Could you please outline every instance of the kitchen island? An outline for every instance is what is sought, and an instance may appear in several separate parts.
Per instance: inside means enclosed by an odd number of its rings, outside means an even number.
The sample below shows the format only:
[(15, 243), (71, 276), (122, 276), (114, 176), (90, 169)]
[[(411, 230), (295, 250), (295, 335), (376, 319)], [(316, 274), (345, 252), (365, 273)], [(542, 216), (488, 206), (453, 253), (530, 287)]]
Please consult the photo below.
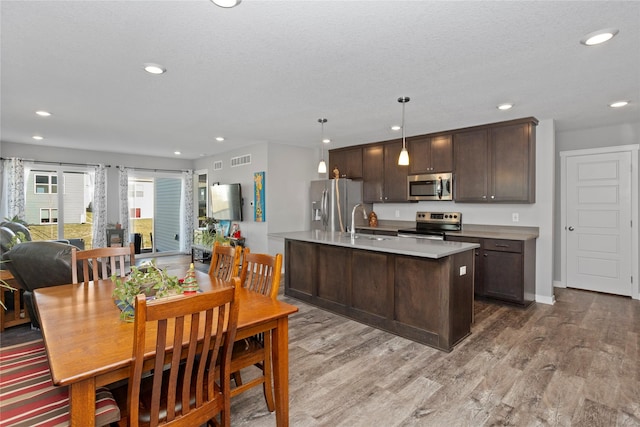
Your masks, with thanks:
[(451, 351), (455, 345), (468, 335), (473, 320), (474, 250), (479, 245), (471, 243), (437, 241), (374, 235), (325, 232), (315, 230), (273, 234), (269, 236), (285, 239), (285, 294), (294, 298), (361, 322), (445, 351)]

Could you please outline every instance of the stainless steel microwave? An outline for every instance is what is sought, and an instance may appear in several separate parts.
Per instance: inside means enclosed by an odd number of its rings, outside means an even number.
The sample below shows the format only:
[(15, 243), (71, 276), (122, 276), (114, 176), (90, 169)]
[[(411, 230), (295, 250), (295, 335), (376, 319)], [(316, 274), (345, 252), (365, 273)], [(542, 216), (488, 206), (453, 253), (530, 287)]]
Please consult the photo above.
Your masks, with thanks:
[(448, 200), (452, 200), (452, 181), (453, 177), (452, 173), (441, 173), (437, 174), (408, 175), (408, 200), (413, 201)]

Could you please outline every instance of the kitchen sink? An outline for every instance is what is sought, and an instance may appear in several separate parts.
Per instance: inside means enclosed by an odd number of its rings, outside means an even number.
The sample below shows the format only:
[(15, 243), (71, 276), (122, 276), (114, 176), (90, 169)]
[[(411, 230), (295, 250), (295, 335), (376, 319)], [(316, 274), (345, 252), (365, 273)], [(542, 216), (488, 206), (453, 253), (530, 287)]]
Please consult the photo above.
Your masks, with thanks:
[(387, 237), (372, 235), (365, 235), (359, 234), (361, 235), (355, 235), (355, 238), (360, 239), (372, 240), (377, 241), (389, 240), (391, 238)]

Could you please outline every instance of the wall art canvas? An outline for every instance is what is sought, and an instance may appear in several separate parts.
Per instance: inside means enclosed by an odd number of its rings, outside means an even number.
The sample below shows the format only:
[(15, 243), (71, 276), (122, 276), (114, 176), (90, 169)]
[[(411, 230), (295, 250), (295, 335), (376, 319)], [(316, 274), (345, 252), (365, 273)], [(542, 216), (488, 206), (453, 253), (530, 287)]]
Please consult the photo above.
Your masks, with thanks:
[(266, 222), (265, 199), (265, 171), (261, 172), (254, 172), (254, 222)]

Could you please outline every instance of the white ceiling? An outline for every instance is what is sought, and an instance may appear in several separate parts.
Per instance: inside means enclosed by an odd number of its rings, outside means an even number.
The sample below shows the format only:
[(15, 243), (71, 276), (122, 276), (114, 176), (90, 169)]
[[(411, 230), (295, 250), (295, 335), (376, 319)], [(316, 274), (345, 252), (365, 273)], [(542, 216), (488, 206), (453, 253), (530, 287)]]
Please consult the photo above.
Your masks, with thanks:
[[(172, 157), (180, 149), (183, 158), (194, 159), (265, 141), (313, 147), (320, 147), (320, 117), (328, 118), (324, 134), (332, 139), (331, 148), (399, 137), (389, 127), (401, 121), (400, 95), (412, 97), (406, 108), (406, 132), (409, 136), (529, 116), (556, 120), (557, 131), (640, 121), (640, 1), (272, 1), (246, 0), (234, 9), (221, 9), (207, 0), (158, 1), (1, 1), (1, 140), (8, 142)], [(578, 42), (585, 34), (604, 28), (618, 28), (619, 35), (604, 45), (585, 47)], [(143, 72), (143, 63), (161, 63), (169, 71), (157, 77)], [(613, 110), (606, 105), (621, 98), (632, 101), (629, 107)], [(516, 104), (509, 112), (497, 111), (496, 104), (508, 101)], [(34, 114), (40, 108), (54, 113), (44, 119)], [(46, 138), (39, 143), (30, 138), (36, 133)], [(220, 134), (227, 139), (221, 144), (213, 139)]]

